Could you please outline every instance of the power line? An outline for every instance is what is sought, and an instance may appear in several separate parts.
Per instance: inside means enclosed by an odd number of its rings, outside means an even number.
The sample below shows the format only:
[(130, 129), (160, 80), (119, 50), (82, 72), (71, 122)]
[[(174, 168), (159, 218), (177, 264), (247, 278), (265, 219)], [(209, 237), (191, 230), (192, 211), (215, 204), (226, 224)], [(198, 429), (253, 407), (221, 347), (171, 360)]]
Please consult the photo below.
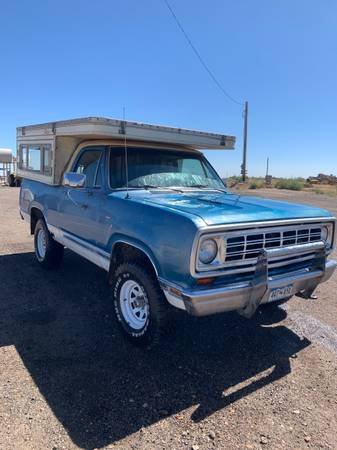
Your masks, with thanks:
[(241, 167), (242, 179), (244, 181), (246, 181), (247, 169), (247, 137), (248, 115), (248, 102), (243, 103), (238, 101), (227, 92), (202, 57), (200, 53), (193, 43), (191, 39), (185, 30), (171, 6), (168, 0), (164, 0), (166, 5), (177, 25), (180, 30), (184, 36), (189, 45), (203, 67), (216, 85), (221, 91), (223, 95), (236, 104), (244, 107), (243, 114), (244, 123), (243, 140), (243, 158)]
[(243, 107), (243, 103), (239, 102), (228, 93), (223, 87), (212, 71), (203, 59), (200, 53), (191, 40), (178, 18), (168, 1), (169, 0), (164, 0), (165, 3), (176, 23), (178, 27), (184, 36), (186, 40), (197, 57), (199, 61), (203, 67), (209, 75), (213, 81), (226, 97), (233, 102)]

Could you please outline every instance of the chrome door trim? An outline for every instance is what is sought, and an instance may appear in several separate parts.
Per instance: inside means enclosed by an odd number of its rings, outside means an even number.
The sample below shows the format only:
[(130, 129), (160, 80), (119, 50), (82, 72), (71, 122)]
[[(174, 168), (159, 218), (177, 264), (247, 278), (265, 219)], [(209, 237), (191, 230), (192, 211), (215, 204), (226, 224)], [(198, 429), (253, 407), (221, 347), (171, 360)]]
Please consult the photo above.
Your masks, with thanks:
[(71, 234), (66, 232), (59, 228), (49, 224), (47, 224), (48, 229), (53, 236), (56, 241), (78, 254), (91, 262), (109, 272), (110, 262), (110, 254), (99, 248)]

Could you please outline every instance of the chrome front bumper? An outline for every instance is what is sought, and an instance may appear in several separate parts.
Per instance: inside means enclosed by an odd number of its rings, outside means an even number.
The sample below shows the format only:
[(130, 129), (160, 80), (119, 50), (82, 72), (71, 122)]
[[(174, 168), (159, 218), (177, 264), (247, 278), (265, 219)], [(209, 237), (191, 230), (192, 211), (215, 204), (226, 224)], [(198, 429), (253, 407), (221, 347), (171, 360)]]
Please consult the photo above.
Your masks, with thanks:
[[(224, 286), (219, 288), (192, 290), (180, 290), (160, 279), (161, 286), (169, 303), (195, 316), (204, 316), (229, 311), (237, 310), (243, 315), (247, 317), (251, 317), (260, 304), (269, 302), (270, 293), (275, 289), (285, 287), (289, 285), (293, 285), (292, 295), (300, 294), (308, 299), (319, 283), (329, 280), (337, 266), (337, 261), (333, 260), (327, 260), (324, 247), (316, 245), (317, 257), (314, 268), (306, 268), (273, 277), (268, 276), (268, 259), (275, 256), (275, 250), (262, 251), (256, 267), (255, 275), (251, 281), (243, 282)], [(277, 249), (279, 254), (286, 253), (286, 249)]]

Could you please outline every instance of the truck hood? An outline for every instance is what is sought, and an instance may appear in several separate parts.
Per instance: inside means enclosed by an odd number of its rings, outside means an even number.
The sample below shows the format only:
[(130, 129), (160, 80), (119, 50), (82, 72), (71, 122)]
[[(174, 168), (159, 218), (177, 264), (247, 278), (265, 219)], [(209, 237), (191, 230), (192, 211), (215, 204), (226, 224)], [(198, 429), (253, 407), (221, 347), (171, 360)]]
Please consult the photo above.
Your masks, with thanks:
[(158, 193), (148, 193), (141, 195), (132, 195), (132, 200), (138, 202), (150, 204), (179, 211), (197, 216), (202, 219), (208, 225), (216, 225), (246, 222), (272, 220), (295, 219), (327, 217), (331, 217), (331, 214), (326, 210), (302, 204), (297, 204), (273, 200), (250, 196), (244, 196), (228, 193), (166, 193), (162, 194)]

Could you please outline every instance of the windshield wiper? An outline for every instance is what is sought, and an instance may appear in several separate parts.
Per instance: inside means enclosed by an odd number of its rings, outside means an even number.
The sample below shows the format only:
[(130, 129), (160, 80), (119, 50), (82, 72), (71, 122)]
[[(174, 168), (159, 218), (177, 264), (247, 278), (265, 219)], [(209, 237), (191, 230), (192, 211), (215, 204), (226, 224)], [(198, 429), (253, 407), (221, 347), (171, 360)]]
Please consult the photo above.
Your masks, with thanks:
[(187, 185), (186, 187), (191, 188), (207, 188), (211, 187), (209, 185), (201, 184), (195, 184), (191, 185)]
[(183, 193), (183, 190), (182, 190), (178, 188), (163, 186), (152, 185), (148, 184), (143, 184), (145, 185), (130, 185), (127, 187), (134, 189), (142, 189), (149, 190), (154, 189), (171, 190), (175, 192), (178, 192)]
[(138, 189), (153, 189), (160, 188), (159, 186), (147, 184), (143, 184), (145, 185), (128, 185), (129, 188)]
[(204, 189), (217, 191), (227, 193), (227, 191), (225, 189), (217, 188), (212, 187), (208, 185), (198, 184), (195, 184), (187, 186), (189, 188)]

